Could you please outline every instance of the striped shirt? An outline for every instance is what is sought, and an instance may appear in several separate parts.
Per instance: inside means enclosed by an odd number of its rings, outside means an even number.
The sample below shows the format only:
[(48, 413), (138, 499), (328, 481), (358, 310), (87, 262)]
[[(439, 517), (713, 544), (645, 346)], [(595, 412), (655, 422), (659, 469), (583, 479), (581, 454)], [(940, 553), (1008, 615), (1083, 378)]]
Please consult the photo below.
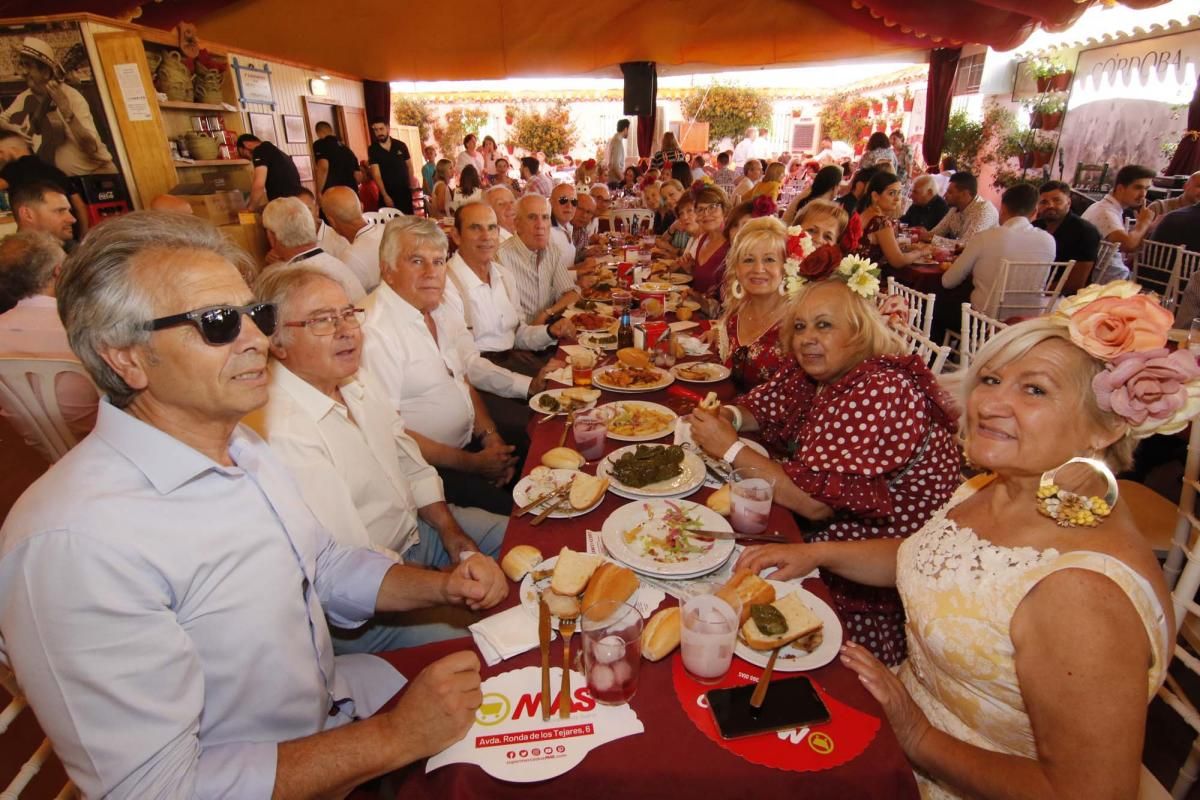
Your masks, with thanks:
[(573, 251), (567, 249), (559, 236), (550, 235), (546, 249), (541, 251), (531, 251), (518, 236), (514, 235), (497, 249), (496, 260), (505, 271), (514, 293), (512, 299), (523, 321), (528, 325), (542, 311), (555, 303), (562, 295), (575, 289), (574, 283), (568, 268), (573, 264)]

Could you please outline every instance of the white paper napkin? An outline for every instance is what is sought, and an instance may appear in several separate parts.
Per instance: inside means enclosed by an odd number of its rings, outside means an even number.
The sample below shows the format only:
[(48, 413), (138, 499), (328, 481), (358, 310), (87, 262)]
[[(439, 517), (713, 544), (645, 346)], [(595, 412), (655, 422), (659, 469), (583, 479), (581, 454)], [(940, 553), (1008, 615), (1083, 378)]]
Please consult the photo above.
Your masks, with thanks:
[(680, 445), (694, 443), (691, 434), (690, 424), (684, 417), (676, 417), (675, 428), (673, 439), (673, 444)]
[(692, 329), (698, 327), (700, 323), (690, 320), (680, 320), (670, 323), (668, 327), (674, 332), (678, 332)]
[(695, 337), (683, 335), (677, 337), (679, 343), (685, 353), (690, 356), (700, 356), (710, 354), (711, 350), (709, 344), (702, 341)]
[(547, 381), (548, 380), (568, 386), (572, 386), (572, 378), (571, 367), (568, 365), (555, 370), (551, 371), (546, 374)]
[[(487, 665), (492, 666), (504, 660), (538, 647), (538, 620), (523, 607), (519, 605), (468, 626), (476, 644)], [(552, 639), (556, 636), (552, 630)]]

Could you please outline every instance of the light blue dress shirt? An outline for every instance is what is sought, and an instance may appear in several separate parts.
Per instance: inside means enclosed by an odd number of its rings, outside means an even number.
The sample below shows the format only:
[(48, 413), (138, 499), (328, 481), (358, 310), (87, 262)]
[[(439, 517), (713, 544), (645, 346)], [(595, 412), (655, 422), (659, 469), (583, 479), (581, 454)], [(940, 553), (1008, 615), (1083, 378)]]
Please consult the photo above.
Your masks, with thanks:
[(236, 467), (223, 467), (173, 437), (102, 401), (95, 431), (57, 463), (20, 498), (0, 530), (0, 661), (11, 667), (69, 774), (86, 796), (269, 798), (275, 780), (276, 743), (313, 734), (372, 714), (403, 685), (405, 679), (383, 660), (365, 655), (334, 657), (325, 616), (340, 627), (355, 627), (371, 617), (382, 578), (394, 562), (375, 552), (338, 546), (305, 506), (294, 484), (263, 441), (244, 426), (234, 431), (229, 451)]

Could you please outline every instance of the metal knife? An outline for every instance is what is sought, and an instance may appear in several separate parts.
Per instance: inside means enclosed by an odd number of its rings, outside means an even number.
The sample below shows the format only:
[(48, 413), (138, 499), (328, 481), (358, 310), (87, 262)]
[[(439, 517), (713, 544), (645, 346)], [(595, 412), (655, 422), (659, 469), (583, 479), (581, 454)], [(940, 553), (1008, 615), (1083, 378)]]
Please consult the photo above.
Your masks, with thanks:
[(759, 534), (742, 533), (734, 531), (704, 530), (687, 531), (690, 536), (703, 539), (738, 540), (745, 540), (782, 543), (790, 541), (778, 534), (757, 533)]
[(538, 629), (541, 658), (541, 682), (542, 686), (541, 709), (543, 720), (550, 720), (551, 693), (550, 666), (551, 615), (547, 603), (539, 595), (539, 622)]

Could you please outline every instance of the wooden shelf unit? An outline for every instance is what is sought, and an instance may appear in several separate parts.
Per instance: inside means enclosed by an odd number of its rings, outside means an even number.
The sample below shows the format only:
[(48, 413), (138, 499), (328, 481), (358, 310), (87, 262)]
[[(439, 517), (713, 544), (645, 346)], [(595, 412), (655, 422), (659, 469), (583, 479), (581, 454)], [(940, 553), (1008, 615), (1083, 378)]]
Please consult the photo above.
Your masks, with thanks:
[(228, 108), (223, 104), (214, 104), (194, 102), (159, 100), (159, 105), (162, 110), (195, 111), (212, 111), (222, 113), (237, 113), (237, 107)]
[(173, 163), (177, 169), (181, 169), (203, 167), (212, 167), (243, 166), (251, 163), (248, 159), (217, 159), (195, 160), (174, 160)]

